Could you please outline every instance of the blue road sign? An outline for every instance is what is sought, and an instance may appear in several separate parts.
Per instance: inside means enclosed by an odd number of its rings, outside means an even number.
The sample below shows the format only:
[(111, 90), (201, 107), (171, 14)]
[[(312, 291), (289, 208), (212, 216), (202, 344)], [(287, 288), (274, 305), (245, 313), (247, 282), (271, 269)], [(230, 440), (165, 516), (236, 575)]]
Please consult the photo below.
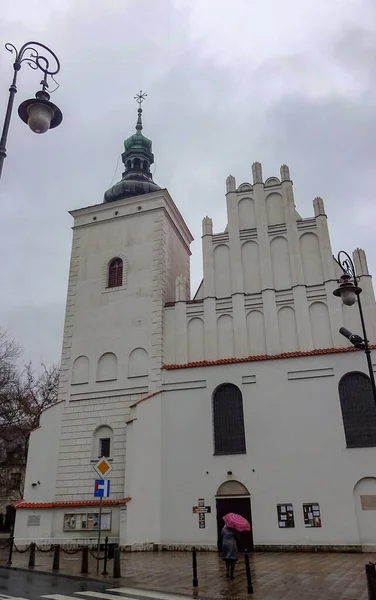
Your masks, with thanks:
[(95, 480), (94, 493), (94, 497), (101, 498), (109, 498), (110, 496), (110, 480)]

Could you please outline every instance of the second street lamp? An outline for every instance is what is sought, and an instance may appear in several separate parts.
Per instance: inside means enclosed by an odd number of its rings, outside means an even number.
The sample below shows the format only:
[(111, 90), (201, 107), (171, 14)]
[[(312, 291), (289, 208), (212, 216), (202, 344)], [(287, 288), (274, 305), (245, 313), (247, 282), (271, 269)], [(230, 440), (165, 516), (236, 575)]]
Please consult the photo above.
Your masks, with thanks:
[[(10, 43), (5, 44), (5, 48), (10, 52), (15, 54), (15, 60), (13, 64), (14, 75), (9, 91), (9, 96), (0, 143), (0, 179), (6, 154), (6, 147), (15, 94), (17, 93), (17, 77), (23, 62), (27, 62), (30, 67), (35, 70), (41, 70), (44, 75), (41, 83), (42, 89), (36, 93), (35, 98), (24, 101), (20, 106), (18, 112), (22, 120), (29, 125), (30, 129), (36, 133), (45, 133), (48, 129), (52, 129), (60, 124), (63, 118), (60, 109), (50, 101), (50, 96), (47, 91), (48, 87), (47, 77), (53, 78), (60, 70), (60, 63), (55, 53), (46, 46), (38, 42), (28, 42), (23, 45), (19, 51)], [(50, 55), (50, 60), (44, 56), (39, 54), (40, 47)], [(52, 67), (50, 64), (51, 56), (53, 59)]]
[(339, 287), (333, 293), (335, 296), (340, 297), (345, 305), (351, 306), (357, 302), (358, 306), (362, 330), (363, 338), (358, 335), (352, 333), (345, 328), (339, 329), (340, 333), (346, 337), (356, 348), (363, 349), (366, 355), (372, 391), (375, 404), (376, 406), (376, 387), (369, 342), (367, 335), (362, 305), (360, 295), (362, 290), (358, 285), (358, 278), (353, 261), (346, 252), (340, 251), (336, 260), (337, 263), (341, 268), (343, 272), (339, 280)]

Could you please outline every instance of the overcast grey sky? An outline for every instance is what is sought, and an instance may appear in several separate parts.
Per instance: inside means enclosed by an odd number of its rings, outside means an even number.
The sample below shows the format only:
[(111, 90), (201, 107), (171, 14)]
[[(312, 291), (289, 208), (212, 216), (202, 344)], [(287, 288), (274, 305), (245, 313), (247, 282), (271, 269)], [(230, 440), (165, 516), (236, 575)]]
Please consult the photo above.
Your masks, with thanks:
[[(65, 114), (62, 126), (40, 137), (31, 133), (14, 112), (0, 191), (0, 253), (1, 259), (0, 324), (25, 347), (25, 359), (59, 361), (71, 240), (69, 209), (100, 203), (112, 181), (124, 138), (133, 133), (136, 117), (135, 93), (141, 88), (149, 93), (144, 108), (144, 133), (153, 140), (156, 182), (169, 190), (194, 235), (192, 266), (192, 295), (201, 277), (201, 220), (206, 214), (213, 218), (216, 232), (226, 226), (224, 189), (226, 176), (233, 173), (238, 183), (251, 180), (251, 165), (256, 159), (263, 163), (264, 177), (278, 175), (281, 163), (290, 165), (298, 211), (305, 217), (313, 215), (312, 200), (317, 195), (324, 197), (334, 251), (364, 247), (372, 271), (376, 273), (375, 225), (376, 101), (376, 2), (370, 0), (175, 0), (1, 0), (0, 41), (21, 45), (31, 38), (49, 45), (61, 59), (60, 87), (52, 97)], [(0, 118), (2, 122), (12, 71), (12, 56), (0, 48)], [(16, 106), (36, 91), (41, 76), (25, 65), (20, 74)], [(122, 175), (120, 162), (113, 181)]]

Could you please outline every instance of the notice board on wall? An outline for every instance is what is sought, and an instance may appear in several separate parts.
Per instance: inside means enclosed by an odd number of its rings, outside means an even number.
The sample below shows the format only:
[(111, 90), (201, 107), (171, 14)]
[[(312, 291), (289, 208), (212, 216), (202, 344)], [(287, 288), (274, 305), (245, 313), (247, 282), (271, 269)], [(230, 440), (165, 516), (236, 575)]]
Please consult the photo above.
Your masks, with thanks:
[(291, 528), (295, 527), (293, 505), (289, 503), (285, 504), (278, 504), (277, 506), (278, 522), (279, 528)]

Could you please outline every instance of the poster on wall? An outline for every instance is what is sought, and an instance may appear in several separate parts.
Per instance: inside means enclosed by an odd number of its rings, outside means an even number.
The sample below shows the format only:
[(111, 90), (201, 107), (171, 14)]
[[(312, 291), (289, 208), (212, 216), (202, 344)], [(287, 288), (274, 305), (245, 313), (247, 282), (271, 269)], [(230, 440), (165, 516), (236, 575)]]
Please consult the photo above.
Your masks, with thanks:
[(72, 530), (76, 530), (76, 515), (74, 514), (70, 514), (70, 513), (64, 515), (64, 530), (67, 531)]
[[(98, 531), (99, 518), (99, 514), (90, 512), (91, 513), (68, 513), (64, 515), (64, 531), (80, 531), (84, 530), (93, 531)], [(111, 511), (102, 512), (101, 525), (101, 529), (104, 531), (111, 531)]]
[(305, 527), (321, 527), (321, 516), (319, 504), (303, 504), (303, 513), (304, 517)]
[(277, 510), (278, 522), (279, 528), (291, 528), (295, 527), (294, 517), (293, 504), (277, 504)]

